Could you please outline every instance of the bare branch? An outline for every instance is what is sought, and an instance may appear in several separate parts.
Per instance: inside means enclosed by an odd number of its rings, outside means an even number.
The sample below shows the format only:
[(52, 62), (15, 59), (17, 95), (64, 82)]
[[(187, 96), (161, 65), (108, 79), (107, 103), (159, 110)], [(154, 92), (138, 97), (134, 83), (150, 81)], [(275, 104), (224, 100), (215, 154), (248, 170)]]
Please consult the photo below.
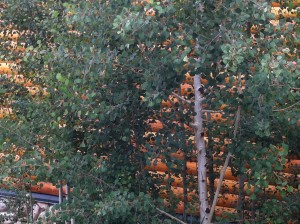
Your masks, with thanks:
[(174, 92), (171, 93), (177, 98), (183, 101), (188, 104), (191, 104), (192, 102), (193, 101), (187, 100), (181, 96)]
[(274, 110), (272, 111), (275, 112), (279, 112), (287, 110), (293, 107), (299, 103), (300, 103), (300, 101), (297, 102), (285, 108)]
[(202, 110), (203, 113), (221, 113), (224, 111), (222, 110)]
[[(234, 156), (229, 152), (225, 160), (224, 165), (220, 173), (220, 175), (218, 184), (214, 197), (210, 212), (208, 216), (208, 223), (211, 223), (214, 212), (217, 202), (220, 192), (220, 191), (225, 174), (227, 168), (229, 163), (230, 158)], [(238, 106), (235, 118), (233, 139), (235, 140), (237, 139), (237, 135), (238, 129), (240, 122), (241, 107), (239, 104)], [(242, 73), (239, 73), (238, 79), (239, 83), (238, 90), (238, 94), (242, 94), (241, 74)]]
[(233, 154), (229, 153), (228, 154), (225, 161), (224, 165), (221, 171), (217, 188), (215, 194), (214, 198), (209, 215), (208, 216), (208, 223), (212, 223), (211, 222), (214, 212), (216, 206), (220, 191), (225, 174), (227, 167), (228, 167), (229, 161)]
[[(174, 92), (171, 93), (177, 98), (183, 101), (188, 104), (190, 104), (193, 102), (191, 101), (186, 99)], [(202, 110), (203, 113), (221, 113), (224, 111), (222, 110)]]
[(158, 208), (155, 209), (160, 212), (162, 214), (163, 214), (168, 217), (172, 219), (173, 220), (177, 221), (177, 222), (182, 224), (186, 224), (186, 223), (177, 218), (166, 212)]
[(293, 87), (289, 89), (292, 89), (290, 90), (296, 91), (300, 91), (300, 88)]

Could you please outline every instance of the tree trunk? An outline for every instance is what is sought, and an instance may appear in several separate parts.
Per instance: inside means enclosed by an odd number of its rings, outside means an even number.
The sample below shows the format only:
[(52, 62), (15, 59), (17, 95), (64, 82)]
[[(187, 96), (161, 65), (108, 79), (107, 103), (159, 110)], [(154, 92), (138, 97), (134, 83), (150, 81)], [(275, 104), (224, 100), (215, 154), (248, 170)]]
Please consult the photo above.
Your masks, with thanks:
[(201, 79), (200, 75), (195, 75), (194, 78), (195, 105), (194, 107), (195, 115), (194, 121), (195, 121), (194, 125), (196, 130), (195, 136), (197, 153), (197, 158), (198, 180), (198, 187), (200, 207), (200, 223), (207, 224), (208, 215), (210, 211), (209, 210), (207, 194), (207, 182), (206, 165), (207, 163), (205, 146), (204, 135), (203, 123), (202, 114), (202, 106), (203, 96), (202, 98), (203, 89), (201, 85)]

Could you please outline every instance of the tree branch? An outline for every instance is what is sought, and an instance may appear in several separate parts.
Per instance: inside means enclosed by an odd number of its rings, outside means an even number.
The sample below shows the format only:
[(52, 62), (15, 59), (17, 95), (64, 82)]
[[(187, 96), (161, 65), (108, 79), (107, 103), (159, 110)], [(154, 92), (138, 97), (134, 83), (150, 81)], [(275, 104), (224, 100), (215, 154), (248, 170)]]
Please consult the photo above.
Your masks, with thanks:
[(300, 88), (292, 87), (289, 89), (296, 91), (300, 91)]
[(297, 102), (285, 108), (274, 110), (272, 111), (275, 112), (279, 112), (287, 110), (293, 107), (299, 103), (300, 103), (300, 101)]
[(189, 100), (187, 100), (181, 96), (174, 92), (171, 93), (177, 98), (183, 101), (188, 104), (189, 104), (193, 103)]
[(203, 113), (221, 113), (224, 111), (222, 110), (202, 110)]
[[(209, 224), (211, 223), (214, 212), (217, 202), (222, 184), (225, 174), (227, 168), (229, 163), (230, 158), (234, 156), (230, 153), (229, 152), (225, 160), (224, 165), (221, 171), (217, 188), (215, 193), (214, 198), (209, 215), (208, 216), (208, 222)], [(236, 140), (237, 136), (238, 129), (240, 121), (241, 106), (239, 104), (238, 106), (235, 119), (234, 128), (234, 134), (233, 139)], [(239, 81), (238, 92), (239, 95), (242, 94), (241, 75), (241, 73), (239, 73), (238, 80)]]
[(160, 212), (162, 214), (163, 214), (168, 217), (172, 219), (173, 220), (177, 221), (177, 222), (182, 224), (186, 224), (186, 223), (177, 218), (166, 212), (158, 208), (155, 209)]
[(215, 194), (214, 198), (209, 215), (208, 216), (208, 223), (210, 224), (212, 219), (217, 202), (219, 195), (222, 184), (225, 174), (227, 168), (229, 163), (229, 161), (233, 154), (229, 153), (228, 154), (225, 161), (224, 165), (221, 171), (217, 188)]

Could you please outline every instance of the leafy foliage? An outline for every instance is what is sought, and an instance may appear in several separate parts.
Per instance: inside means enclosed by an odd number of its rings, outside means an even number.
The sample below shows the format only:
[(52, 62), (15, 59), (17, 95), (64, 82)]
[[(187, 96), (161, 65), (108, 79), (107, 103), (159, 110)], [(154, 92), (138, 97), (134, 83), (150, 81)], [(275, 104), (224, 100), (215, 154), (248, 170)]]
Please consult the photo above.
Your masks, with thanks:
[[(191, 75), (200, 73), (208, 81), (205, 85), (205, 104), (211, 109), (217, 109), (226, 104), (222, 114), (227, 120), (223, 122), (217, 120), (206, 123), (210, 147), (210, 158), (222, 151), (234, 153), (235, 157), (231, 165), (236, 175), (244, 175), (255, 188), (255, 193), (261, 193), (268, 184), (275, 181), (279, 186), (285, 187), (273, 172), (283, 170), (286, 155), (298, 155), (299, 144), (297, 140), (299, 112), (299, 91), (290, 91), (299, 85), (299, 60), (297, 54), (297, 44), (299, 40), (297, 29), (298, 18), (294, 18), (295, 23), (283, 24), (287, 21), (283, 17), (275, 27), (268, 21), (274, 18), (267, 1), (172, 1), (81, 1), (5, 0), (6, 7), (1, 14), (5, 26), (10, 26), (22, 32), (19, 42), (25, 42), (26, 51), (21, 55), (1, 48), (5, 60), (23, 59), (19, 62), (21, 73), (36, 86), (35, 94), (31, 94), (20, 84), (0, 87), (6, 91), (1, 100), (12, 108), (14, 115), (1, 120), (2, 151), (10, 156), (2, 158), (2, 176), (21, 178), (26, 183), (34, 184), (39, 180), (46, 180), (55, 183), (62, 179), (74, 186), (72, 200), (62, 204), (75, 212), (58, 218), (64, 220), (73, 217), (80, 221), (113, 223), (158, 222), (159, 216), (153, 216), (156, 207), (163, 203), (157, 199), (158, 186), (144, 169), (151, 159), (162, 157), (173, 173), (185, 175), (185, 164), (180, 159), (170, 156), (172, 152), (183, 151), (186, 159), (193, 159), (192, 129), (185, 129), (183, 124), (190, 124), (194, 110), (181, 101), (166, 109), (160, 103), (167, 100), (174, 90), (179, 89), (188, 71)], [(149, 128), (145, 121), (155, 118), (160, 119), (165, 126), (155, 135), (153, 147), (144, 137)], [(242, 109), (237, 139), (233, 137), (235, 114), (239, 105)], [(245, 82), (242, 93), (237, 91), (239, 73)], [(25, 177), (24, 173), (37, 176), (35, 182)], [(250, 30), (253, 24), (261, 27), (254, 33)], [(10, 153), (20, 151), (21, 156), (17, 159)], [(187, 101), (193, 99), (193, 95), (184, 93)], [(213, 161), (211, 166), (222, 163), (222, 159)], [(260, 207), (267, 210), (268, 204)], [(246, 163), (252, 171), (245, 168)], [(212, 114), (207, 114), (207, 121)], [(170, 190), (170, 184), (165, 187)]]

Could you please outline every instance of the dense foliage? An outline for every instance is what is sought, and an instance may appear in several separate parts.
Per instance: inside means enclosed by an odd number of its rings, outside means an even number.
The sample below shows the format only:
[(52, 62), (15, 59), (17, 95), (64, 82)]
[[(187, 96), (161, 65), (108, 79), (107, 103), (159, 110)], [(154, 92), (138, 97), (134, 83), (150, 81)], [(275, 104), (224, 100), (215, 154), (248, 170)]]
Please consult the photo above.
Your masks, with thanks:
[[(11, 156), (1, 157), (1, 177), (16, 177), (24, 182), (24, 190), (39, 180), (48, 181), (56, 184), (62, 180), (74, 187), (71, 200), (61, 205), (67, 212), (52, 218), (62, 220), (72, 217), (80, 223), (161, 223), (164, 218), (154, 209), (163, 205), (158, 196), (159, 184), (143, 169), (153, 159), (162, 155), (171, 171), (186, 177), (185, 161), (194, 157), (192, 140), (193, 130), (185, 128), (183, 124), (192, 123), (193, 106), (182, 101), (167, 109), (162, 107), (162, 100), (167, 101), (171, 93), (180, 88), (187, 72), (192, 75), (201, 73), (207, 82), (204, 87), (205, 103), (210, 110), (223, 110), (222, 117), (228, 119), (223, 122), (217, 120), (205, 123), (208, 145), (210, 178), (214, 179), (213, 164), (220, 165), (228, 151), (234, 154), (231, 164), (232, 171), (256, 187), (251, 197), (252, 218), (259, 220), (273, 220), (281, 224), (290, 219), (294, 209), (276, 200), (261, 200), (256, 198), (271, 183), (276, 183), (282, 194), (293, 193), (294, 189), (275, 172), (283, 170), (286, 156), (299, 156), (298, 126), (299, 112), (299, 61), (297, 53), (299, 24), (297, 16), (291, 22), (282, 17), (275, 26), (268, 21), (274, 18), (268, 1), (192, 1), (188, 0), (132, 1), (71, 0), (67, 1), (44, 0), (4, 0), (4, 8), (1, 14), (2, 29), (21, 31), (19, 43), (25, 43), (26, 49), (24, 53), (8, 50), (5, 44), (1, 45), (1, 60), (18, 61), (19, 73), (36, 86), (35, 93), (30, 95), (22, 84), (8, 82), (1, 85), (1, 106), (11, 107), (14, 114), (1, 120), (1, 134), (2, 152)], [(148, 122), (155, 118), (163, 122), (165, 126), (155, 136), (155, 146), (151, 146), (144, 133), (150, 130)], [(288, 216), (280, 217), (280, 212), (269, 213), (269, 206), (280, 203)], [(171, 152), (184, 151), (184, 160), (170, 157)], [(241, 108), (238, 129), (236, 133), (234, 123), (238, 106)], [(213, 160), (214, 154), (225, 151), (217, 160)], [(184, 96), (189, 100), (193, 99), (193, 94), (188, 93)], [(194, 180), (187, 179), (184, 184), (185, 188)], [(13, 152), (18, 152), (20, 156), (17, 161)], [(172, 206), (177, 199), (169, 197)], [(38, 176), (34, 182), (28, 175)], [(207, 120), (213, 115), (208, 113)], [(154, 138), (150, 132), (148, 138)], [(239, 84), (242, 91), (237, 91)]]

